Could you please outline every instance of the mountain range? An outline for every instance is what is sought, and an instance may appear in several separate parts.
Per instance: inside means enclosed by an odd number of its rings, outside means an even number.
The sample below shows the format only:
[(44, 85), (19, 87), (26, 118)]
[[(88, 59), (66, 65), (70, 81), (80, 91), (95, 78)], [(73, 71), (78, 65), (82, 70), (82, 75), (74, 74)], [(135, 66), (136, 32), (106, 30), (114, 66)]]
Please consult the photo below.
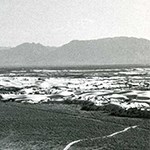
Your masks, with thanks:
[(98, 66), (105, 65), (150, 65), (150, 41), (145, 39), (130, 37), (115, 37), (113, 38), (108, 38), (93, 40), (74, 40), (62, 46), (58, 47), (53, 47), (45, 46), (41, 44), (37, 43), (24, 43), (15, 47), (11, 48), (0, 48), (0, 67), (46, 67), (51, 66), (49, 67), (62, 66), (77, 66), (100, 65)]

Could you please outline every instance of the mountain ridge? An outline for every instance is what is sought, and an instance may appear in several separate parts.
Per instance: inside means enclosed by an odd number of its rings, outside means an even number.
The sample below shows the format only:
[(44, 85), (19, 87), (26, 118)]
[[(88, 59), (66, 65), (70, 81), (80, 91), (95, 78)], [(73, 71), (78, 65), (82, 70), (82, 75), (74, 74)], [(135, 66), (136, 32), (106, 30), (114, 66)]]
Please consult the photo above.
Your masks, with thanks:
[(108, 38), (89, 40), (73, 40), (68, 43), (63, 45), (59, 47), (55, 47), (45, 46), (39, 43), (24, 43), (12, 48), (5, 50), (1, 49), (0, 60), (0, 67), (16, 67), (23, 66), (21, 67), (44, 66), (76, 66), (81, 65), (79, 66), (90, 65), (119, 65), (126, 64), (124, 65), (132, 64), (130, 65), (139, 64), (143, 65), (150, 64), (150, 41), (146, 39), (141, 38), (129, 37), (125, 37), (120, 37)]

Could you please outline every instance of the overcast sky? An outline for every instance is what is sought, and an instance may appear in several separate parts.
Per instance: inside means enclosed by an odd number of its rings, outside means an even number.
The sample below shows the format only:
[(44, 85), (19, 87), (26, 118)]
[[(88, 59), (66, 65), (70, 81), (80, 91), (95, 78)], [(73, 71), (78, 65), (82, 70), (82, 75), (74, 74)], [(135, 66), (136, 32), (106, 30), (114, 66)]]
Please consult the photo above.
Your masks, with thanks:
[(124, 36), (131, 36), (150, 39), (150, 0), (0, 0), (0, 46), (15, 46), (24, 42), (33, 42), (51, 46), (58, 46), (66, 43), (70, 41), (75, 39), (82, 40), (97, 39), (105, 37)]

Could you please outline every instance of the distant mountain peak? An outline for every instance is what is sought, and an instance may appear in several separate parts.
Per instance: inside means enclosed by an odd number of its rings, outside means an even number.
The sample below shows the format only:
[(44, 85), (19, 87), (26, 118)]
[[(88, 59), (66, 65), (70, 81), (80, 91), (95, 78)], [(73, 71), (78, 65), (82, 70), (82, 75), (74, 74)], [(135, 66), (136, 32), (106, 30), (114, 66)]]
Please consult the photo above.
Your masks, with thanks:
[(35, 42), (30, 43), (26, 42), (21, 44), (15, 47), (17, 48), (28, 47), (28, 48), (31, 47), (45, 47), (45, 46), (39, 43), (33, 43)]
[(31, 67), (35, 66), (39, 67), (44, 66), (77, 66), (82, 65), (80, 66), (87, 65), (122, 65), (122, 64), (126, 65), (131, 64), (129, 65), (139, 64), (143, 65), (144, 64), (150, 64), (150, 41), (142, 38), (126, 37), (122, 36), (122, 37), (107, 38), (90, 40), (74, 40), (60, 47), (54, 47), (44, 46), (39, 43), (24, 43), (17, 46), (13, 48), (7, 50), (1, 50), (0, 59), (0, 67), (6, 66), (8, 67), (12, 66), (14, 67), (18, 66), (27, 67)]
[(68, 43), (76, 43), (82, 41), (80, 40), (73, 40)]

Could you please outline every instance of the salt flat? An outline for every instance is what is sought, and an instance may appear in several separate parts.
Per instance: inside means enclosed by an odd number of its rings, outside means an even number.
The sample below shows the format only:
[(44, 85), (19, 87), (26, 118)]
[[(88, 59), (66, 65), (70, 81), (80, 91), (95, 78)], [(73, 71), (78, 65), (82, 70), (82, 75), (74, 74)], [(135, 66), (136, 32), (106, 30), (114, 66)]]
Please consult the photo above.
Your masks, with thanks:
[[(58, 70), (48, 70), (42, 69), (44, 70), (33, 69), (32, 72), (23, 71), (19, 71), (12, 70), (10, 73), (0, 77), (0, 83), (2, 100), (14, 99), (14, 101), (18, 101), (32, 103), (38, 103), (50, 101), (62, 101), (68, 99), (73, 100), (73, 99), (86, 101), (90, 101), (94, 102), (97, 106), (105, 103), (110, 103), (118, 105), (124, 108), (142, 108), (144, 107), (149, 108), (150, 98), (149, 85), (149, 69), (145, 68), (135, 68), (133, 69), (126, 69), (125, 68), (123, 72), (122, 69), (114, 69), (82, 70), (73, 70), (65, 71), (67, 70), (62, 71)], [(38, 75), (39, 73), (45, 75), (49, 76), (39, 77)], [(20, 88), (15, 91), (11, 90), (12, 86), (14, 88)], [(82, 74), (86, 77), (78, 77), (78, 74)], [(22, 77), (22, 72), (26, 75)], [(15, 75), (10, 74), (13, 72)], [(132, 95), (134, 98), (131, 99)], [(74, 74), (74, 77), (71, 75)]]

